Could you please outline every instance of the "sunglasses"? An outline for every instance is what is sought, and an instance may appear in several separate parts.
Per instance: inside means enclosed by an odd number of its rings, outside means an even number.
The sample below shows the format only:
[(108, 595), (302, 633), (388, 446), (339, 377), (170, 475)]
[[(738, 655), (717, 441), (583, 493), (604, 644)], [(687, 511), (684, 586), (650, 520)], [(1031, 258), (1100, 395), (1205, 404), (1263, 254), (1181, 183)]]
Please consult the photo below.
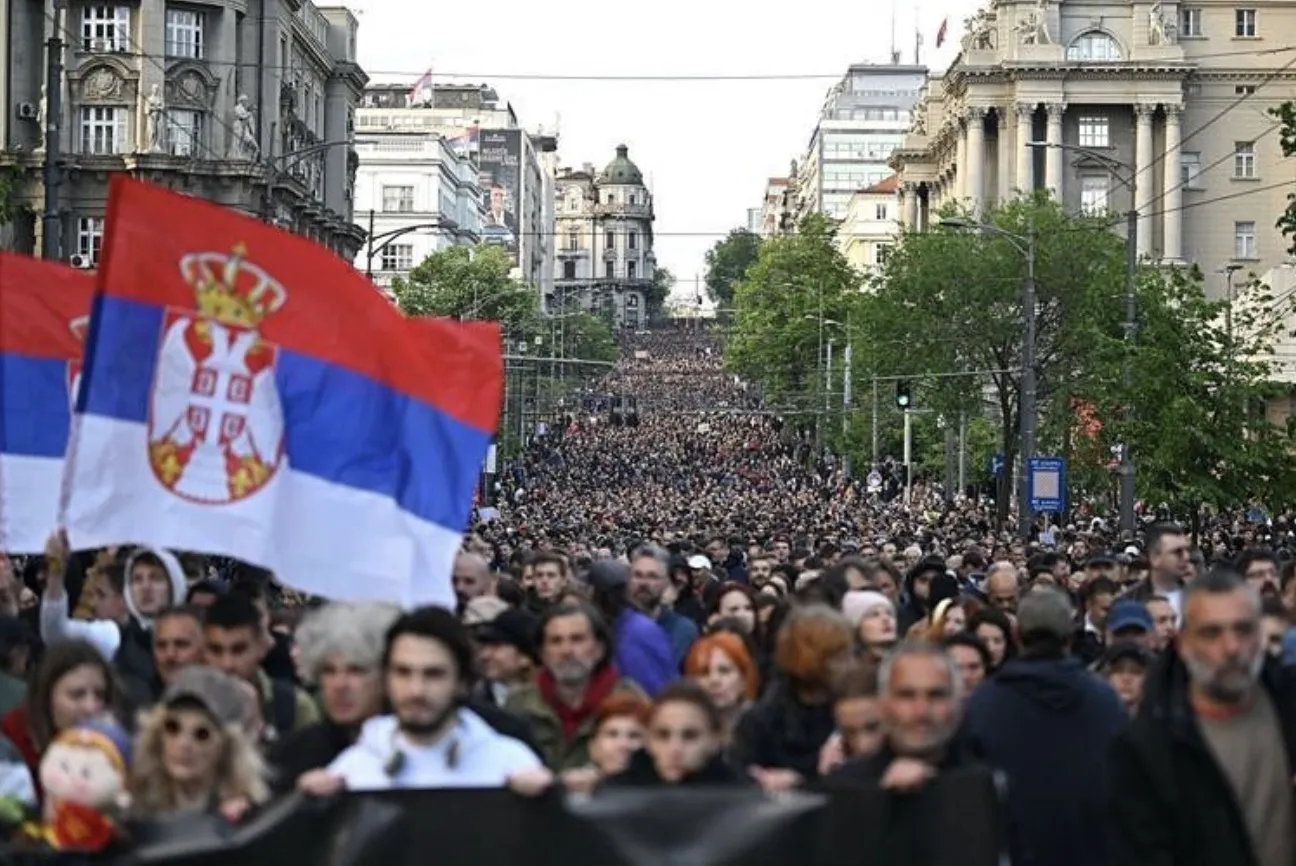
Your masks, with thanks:
[(194, 741), (201, 744), (211, 741), (215, 736), (214, 730), (206, 724), (199, 723), (187, 728), (179, 718), (169, 717), (163, 721), (163, 733), (170, 738), (179, 737), (182, 733), (187, 735)]

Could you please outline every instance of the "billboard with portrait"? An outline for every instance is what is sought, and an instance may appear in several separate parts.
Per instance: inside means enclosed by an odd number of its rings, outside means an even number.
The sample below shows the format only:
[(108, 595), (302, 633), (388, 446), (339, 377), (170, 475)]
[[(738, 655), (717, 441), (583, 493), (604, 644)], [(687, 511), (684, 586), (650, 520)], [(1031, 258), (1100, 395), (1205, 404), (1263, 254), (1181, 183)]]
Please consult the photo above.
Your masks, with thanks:
[(518, 262), (521, 198), (521, 166), (523, 143), (521, 130), (484, 130), (479, 131), (479, 180), (482, 191), (485, 216), (483, 223), (483, 242), (504, 247), (508, 252), (514, 265)]

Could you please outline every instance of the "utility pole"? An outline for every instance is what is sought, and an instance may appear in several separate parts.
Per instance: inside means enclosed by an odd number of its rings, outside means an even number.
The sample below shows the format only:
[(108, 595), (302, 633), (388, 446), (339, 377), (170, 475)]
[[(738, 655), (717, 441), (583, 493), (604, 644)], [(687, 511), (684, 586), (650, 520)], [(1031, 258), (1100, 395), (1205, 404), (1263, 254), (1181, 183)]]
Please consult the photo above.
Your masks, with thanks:
[(42, 258), (52, 261), (62, 259), (62, 221), (60, 215), (60, 172), (63, 60), (64, 44), (60, 36), (64, 23), (63, 0), (54, 0), (51, 37), (46, 41), (47, 57), (46, 105), (43, 119), (45, 155), (43, 168), (44, 206), (42, 218)]
[(960, 495), (965, 491), (967, 486), (966, 465), (966, 444), (967, 422), (966, 413), (960, 409), (958, 432), (958, 454), (957, 477), (958, 491)]
[(1020, 405), (1019, 409), (1022, 458), (1018, 520), (1019, 533), (1024, 540), (1028, 538), (1033, 516), (1029, 507), (1029, 461), (1035, 454), (1036, 428), (1037, 423), (1035, 353), (1036, 331), (1036, 298), (1035, 275), (1037, 247), (1037, 235), (1033, 225), (1027, 235), (1027, 272), (1022, 291), (1022, 301), (1024, 325)]
[(906, 407), (903, 411), (903, 452), (904, 478), (904, 503), (909, 506), (911, 499), (911, 482), (912, 476), (911, 465), (912, 433), (911, 410)]
[(878, 381), (875, 373), (872, 378), (872, 401), (871, 424), (871, 469), (876, 469), (878, 465), (878, 441), (879, 398)]
[(843, 391), (842, 438), (843, 470), (845, 477), (850, 478), (851, 472), (848, 438), (849, 432), (849, 420), (852, 404), (852, 348), (849, 330), (848, 326), (846, 343), (843, 356)]
[(1136, 469), (1133, 461), (1128, 432), (1134, 420), (1133, 400), (1130, 391), (1132, 384), (1131, 358), (1137, 333), (1137, 315), (1135, 285), (1138, 255), (1137, 250), (1138, 212), (1132, 208), (1127, 213), (1125, 296), (1125, 334), (1126, 348), (1122, 372), (1122, 384), (1126, 395), (1124, 418), (1127, 434), (1120, 446), (1120, 462), (1118, 467), (1119, 485), (1119, 526), (1122, 534), (1128, 533), (1128, 537), (1132, 540), (1135, 524), (1135, 477)]
[(366, 277), (372, 281), (372, 267), (374, 255), (375, 210), (371, 208), (368, 215), (367, 261)]

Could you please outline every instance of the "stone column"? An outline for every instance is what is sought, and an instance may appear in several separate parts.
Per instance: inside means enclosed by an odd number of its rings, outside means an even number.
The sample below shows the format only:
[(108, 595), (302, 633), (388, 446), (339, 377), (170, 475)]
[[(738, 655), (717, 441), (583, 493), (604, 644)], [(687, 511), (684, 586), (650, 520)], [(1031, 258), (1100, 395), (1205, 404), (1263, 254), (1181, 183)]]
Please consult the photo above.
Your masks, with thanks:
[(1153, 116), (1157, 106), (1149, 104), (1135, 104), (1134, 109), (1136, 121), (1135, 208), (1139, 215), (1137, 233), (1137, 252), (1142, 257), (1150, 254), (1152, 247), (1152, 222), (1150, 213), (1154, 189), (1153, 177), (1151, 171), (1153, 156)]
[(1034, 150), (1026, 145), (1033, 135), (1033, 120), (1037, 104), (1016, 104), (1016, 135), (1012, 143), (1016, 158), (1016, 169), (1014, 181), (1015, 188), (1022, 194), (1028, 196), (1033, 193), (1035, 185), (1033, 173), (1034, 161)]
[(1051, 196), (1060, 201), (1063, 197), (1064, 187), (1063, 168), (1064, 164), (1064, 153), (1061, 147), (1054, 146), (1062, 144), (1063, 134), (1063, 118), (1066, 106), (1062, 103), (1050, 103), (1046, 105), (1047, 119), (1046, 141), (1050, 146), (1046, 149), (1045, 164), (1046, 186)]
[(916, 184), (907, 183), (903, 185), (904, 205), (904, 223), (909, 230), (916, 231), (920, 229), (919, 220), (919, 196)]
[(1162, 206), (1164, 212), (1163, 233), (1163, 260), (1173, 263), (1182, 262), (1182, 212), (1183, 187), (1181, 177), (1181, 122), (1182, 106), (1166, 105), (1164, 109), (1165, 115), (1165, 157), (1163, 171), (1164, 196)]
[(1008, 128), (1008, 118), (1006, 109), (1001, 106), (995, 109), (997, 125), (997, 164), (998, 180), (997, 201), (1001, 206), (1012, 198), (1012, 176), (1013, 164), (1010, 156), (1011, 152), (1009, 145)]
[(985, 121), (987, 113), (986, 108), (974, 107), (968, 110), (967, 121), (964, 184), (964, 194), (973, 213), (978, 215), (983, 211), (985, 163), (986, 158), (985, 145)]
[(969, 126), (965, 126), (961, 120), (956, 122), (955, 134), (956, 138), (956, 150), (953, 173), (954, 200), (961, 204), (970, 194), (967, 181), (968, 177), (968, 166), (967, 168)]

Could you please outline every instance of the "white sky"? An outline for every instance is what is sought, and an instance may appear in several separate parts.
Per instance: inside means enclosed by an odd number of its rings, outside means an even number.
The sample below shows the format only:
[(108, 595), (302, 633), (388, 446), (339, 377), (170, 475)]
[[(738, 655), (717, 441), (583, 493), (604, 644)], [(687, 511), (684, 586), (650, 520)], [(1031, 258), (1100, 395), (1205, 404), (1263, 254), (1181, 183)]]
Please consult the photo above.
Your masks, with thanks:
[[(703, 253), (730, 229), (744, 224), (747, 208), (759, 206), (766, 177), (785, 175), (791, 159), (804, 152), (826, 91), (853, 61), (888, 62), (891, 39), (890, 0), (799, 0), (786, 4), (739, 3), (734, 0), (658, 0), (652, 3), (610, 3), (605, 0), (498, 0), (485, 4), (447, 4), (416, 0), (342, 0), (359, 16), (359, 60), (374, 81), (412, 81), (430, 67), (438, 83), (489, 82), (513, 107), (528, 130), (561, 118), (559, 152), (563, 165), (606, 164), (622, 142), (652, 185), (656, 207), (656, 247), (659, 266), (670, 268), (683, 286), (703, 272)], [(916, 12), (912, 3), (896, 1), (897, 39), (905, 63), (913, 62), (915, 22), (924, 33), (923, 63), (942, 70), (956, 52), (963, 20), (984, 3), (977, 0), (927, 0)], [(697, 75), (822, 75), (798, 80), (714, 81), (558, 81), (542, 76), (692, 76)], [(940, 51), (934, 48), (937, 28), (948, 14), (949, 38)]]

